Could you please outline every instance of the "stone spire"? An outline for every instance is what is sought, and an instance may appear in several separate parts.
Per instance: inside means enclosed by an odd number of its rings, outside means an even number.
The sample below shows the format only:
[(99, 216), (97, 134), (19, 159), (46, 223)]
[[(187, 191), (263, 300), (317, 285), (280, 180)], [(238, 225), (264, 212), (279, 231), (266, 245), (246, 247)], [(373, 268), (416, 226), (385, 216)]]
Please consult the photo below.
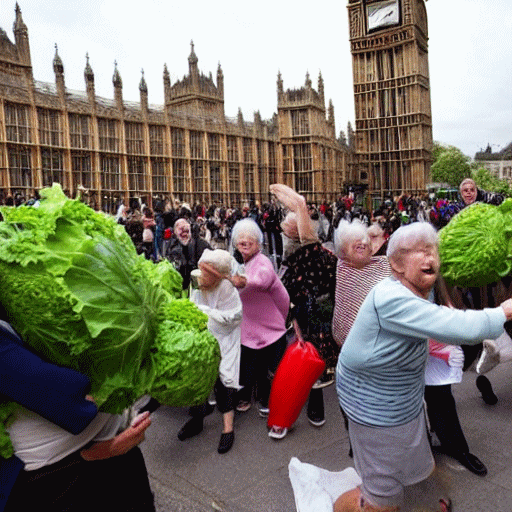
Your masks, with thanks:
[(122, 81), (117, 65), (117, 61), (114, 62), (115, 67), (113, 77), (112, 79), (114, 87), (117, 88), (122, 88)]
[(117, 66), (117, 61), (115, 61), (115, 68), (113, 76), (114, 96), (118, 108), (122, 113), (124, 105), (123, 101), (122, 80), (119, 72)]
[(16, 2), (15, 10), (16, 18), (15, 16), (15, 21), (13, 26), (13, 30), (15, 33), (18, 32), (24, 32), (28, 34), (28, 30), (23, 20), (21, 10), (19, 6), (18, 2)]
[(166, 64), (164, 64), (163, 80), (164, 88), (164, 102), (166, 105), (169, 100), (170, 102), (171, 88), (171, 84), (170, 75)]
[(86, 53), (86, 65), (84, 71), (84, 76), (86, 83), (93, 82), (94, 84), (94, 73), (91, 66), (90, 65), (89, 59), (89, 55), (90, 54)]
[(89, 101), (91, 104), (94, 112), (96, 107), (95, 104), (95, 91), (94, 74), (89, 62), (89, 55), (87, 52), (86, 57), (86, 65), (84, 71), (84, 75), (87, 93)]
[(64, 103), (65, 100), (65, 92), (64, 71), (64, 67), (61, 59), (58, 53), (58, 48), (56, 43), (55, 45), (55, 55), (53, 61), (53, 68), (55, 73), (56, 85), (59, 96)]
[(148, 90), (144, 75), (144, 71), (142, 68), (141, 73), (141, 79), (139, 85), (139, 92), (147, 94), (148, 92)]
[(220, 95), (223, 100), (224, 96), (224, 77), (220, 62), (218, 63), (217, 74), (217, 88)]
[(278, 72), (277, 81), (277, 85), (278, 101), (280, 97), (281, 98), (284, 93), (282, 76), (280, 70)]
[(142, 74), (141, 79), (139, 85), (141, 108), (143, 115), (146, 115), (148, 110), (148, 90), (146, 82), (144, 76), (144, 71), (142, 68), (141, 72)]
[(318, 83), (318, 91), (320, 98), (321, 101), (324, 106), (325, 102), (324, 83), (321, 71), (319, 72)]
[(55, 45), (55, 55), (53, 61), (53, 68), (56, 75), (63, 75), (64, 73), (64, 68), (63, 63), (58, 53), (58, 47), (56, 43)]
[(194, 44), (191, 40), (191, 52), (188, 58), (189, 64), (189, 72), (193, 85), (197, 87), (199, 82), (198, 59), (195, 53), (194, 48)]
[(15, 20), (13, 25), (13, 29), (15, 40), (15, 44), (17, 48), (18, 55), (21, 61), (25, 64), (31, 66), (30, 46), (28, 36), (28, 30), (23, 20), (21, 10), (18, 3), (16, 3), (15, 12)]
[(305, 84), (306, 88), (311, 89), (312, 87), (312, 80), (311, 82), (309, 71), (306, 74)]

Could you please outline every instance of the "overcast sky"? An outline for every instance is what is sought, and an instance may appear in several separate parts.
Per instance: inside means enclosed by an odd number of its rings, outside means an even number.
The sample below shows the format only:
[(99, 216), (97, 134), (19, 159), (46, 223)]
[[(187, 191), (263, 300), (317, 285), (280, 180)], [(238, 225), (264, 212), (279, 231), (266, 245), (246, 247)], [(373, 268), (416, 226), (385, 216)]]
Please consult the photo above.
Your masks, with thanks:
[[(319, 71), (324, 79), (326, 102), (332, 99), (335, 108), (336, 130), (345, 132), (349, 121), (354, 125), (354, 106), (352, 90), (352, 71), (348, 29), (347, 0), (317, 0), (311, 3), (282, 0), (262, 0), (253, 4), (233, 0), (176, 2), (172, 0), (18, 0), (29, 33), (34, 79), (54, 83), (52, 63), (56, 44), (65, 69), (66, 86), (70, 89), (85, 90), (83, 74), (87, 52), (94, 72), (97, 95), (113, 99), (112, 77), (116, 60), (123, 82), (124, 100), (138, 101), (141, 69), (145, 72), (150, 104), (163, 104), (163, 67), (166, 62), (173, 83), (187, 74), (191, 39), (194, 43), (200, 71), (207, 75), (211, 72), (215, 80), (219, 61), (224, 74), (226, 116), (236, 117), (240, 106), (246, 120), (252, 121), (256, 110), (267, 120), (277, 109), (276, 78), (280, 70), (285, 89), (302, 87), (308, 71), (316, 89)], [(512, 141), (512, 2), (508, 0), (430, 0), (426, 3), (429, 20), (429, 54), (434, 140), (459, 147), (469, 157), (490, 143), (496, 152)], [(16, 0), (3, 0), (0, 4), (0, 25), (11, 39)]]

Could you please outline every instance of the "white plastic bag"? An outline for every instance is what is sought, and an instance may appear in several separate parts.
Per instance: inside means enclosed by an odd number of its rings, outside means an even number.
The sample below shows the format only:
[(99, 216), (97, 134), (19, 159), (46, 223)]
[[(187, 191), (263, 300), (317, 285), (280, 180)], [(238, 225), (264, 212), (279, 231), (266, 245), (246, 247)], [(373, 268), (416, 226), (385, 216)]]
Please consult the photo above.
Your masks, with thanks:
[(495, 340), (484, 340), (483, 345), (483, 350), (476, 367), (476, 372), (480, 374), (486, 373), (499, 364), (505, 362), (512, 360), (512, 340), (505, 330), (502, 335)]
[(295, 456), (290, 460), (289, 467), (289, 475), (294, 493), (297, 512), (332, 512), (334, 504), (340, 495), (362, 484), (362, 482), (355, 469), (350, 467), (340, 472), (331, 472), (317, 467), (311, 464), (300, 462)]

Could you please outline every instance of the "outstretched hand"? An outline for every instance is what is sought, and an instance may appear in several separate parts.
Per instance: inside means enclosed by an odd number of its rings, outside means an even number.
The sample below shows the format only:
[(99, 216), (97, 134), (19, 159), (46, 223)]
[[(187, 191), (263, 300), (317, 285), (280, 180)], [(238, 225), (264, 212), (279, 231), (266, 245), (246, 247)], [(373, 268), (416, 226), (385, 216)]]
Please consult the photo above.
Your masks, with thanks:
[(125, 454), (144, 440), (146, 429), (151, 425), (150, 413), (146, 411), (135, 418), (130, 426), (120, 434), (109, 440), (96, 443), (88, 449), (81, 450), (80, 454), (86, 461), (101, 460)]
[(502, 307), (505, 313), (507, 320), (512, 320), (512, 299), (508, 299), (501, 303), (501, 307)]
[(306, 203), (304, 197), (299, 194), (294, 190), (286, 185), (282, 184), (271, 184), (270, 187), (270, 192), (275, 196), (277, 200), (291, 211), (296, 212), (301, 208), (306, 208)]

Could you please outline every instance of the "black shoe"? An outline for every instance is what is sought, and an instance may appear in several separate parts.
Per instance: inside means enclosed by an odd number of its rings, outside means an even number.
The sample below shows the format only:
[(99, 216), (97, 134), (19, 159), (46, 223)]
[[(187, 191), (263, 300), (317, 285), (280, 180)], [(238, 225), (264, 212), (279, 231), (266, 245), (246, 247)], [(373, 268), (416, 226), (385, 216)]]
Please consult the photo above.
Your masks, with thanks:
[(195, 436), (202, 432), (203, 428), (203, 418), (193, 417), (182, 427), (177, 436), (179, 440), (183, 441), (187, 439)]
[(475, 474), (481, 476), (485, 476), (487, 473), (487, 469), (485, 465), (474, 455), (468, 452), (463, 453), (455, 454), (450, 455), (470, 471)]
[(230, 432), (228, 433), (222, 433), (221, 436), (218, 448), (218, 453), (222, 454), (228, 452), (231, 448), (233, 444), (234, 440), (234, 432)]
[(211, 404), (208, 402), (207, 402), (204, 407), (204, 417), (213, 413), (215, 409), (215, 404)]
[(491, 405), (495, 405), (498, 401), (498, 399), (494, 392), (491, 384), (487, 377), (481, 375), (476, 378), (476, 385), (481, 394), (483, 399), (486, 404)]

